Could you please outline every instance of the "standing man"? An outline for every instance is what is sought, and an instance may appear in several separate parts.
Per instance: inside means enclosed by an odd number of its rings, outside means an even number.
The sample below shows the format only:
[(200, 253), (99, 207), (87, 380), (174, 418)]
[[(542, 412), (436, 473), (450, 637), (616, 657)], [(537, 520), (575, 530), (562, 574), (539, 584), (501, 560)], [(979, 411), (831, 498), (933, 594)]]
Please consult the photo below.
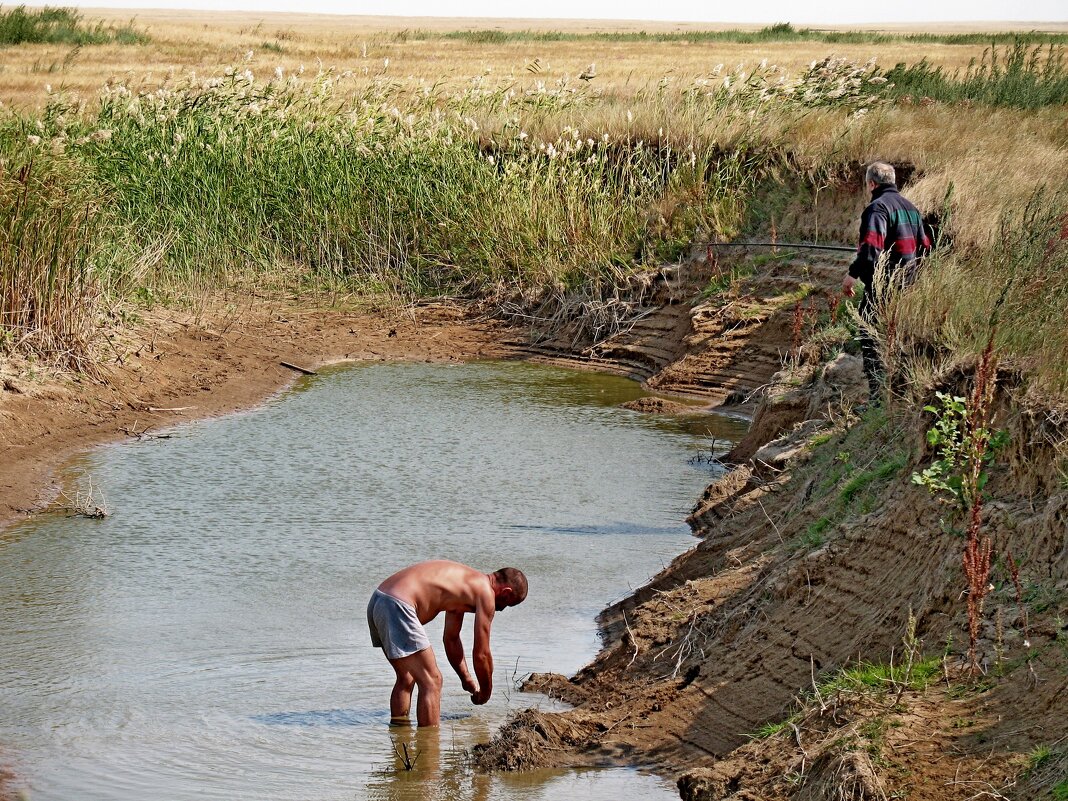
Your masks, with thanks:
[[(381, 583), (368, 604), (367, 614), (372, 644), (382, 649), (397, 675), (390, 701), (391, 723), (408, 722), (413, 687), (418, 687), (417, 720), (420, 727), (439, 725), (440, 698), (443, 679), (423, 626), (442, 612), (446, 613), (443, 641), (447, 658), (475, 705), (486, 704), (492, 693), (493, 662), (490, 647), (490, 630), (495, 612), (521, 603), (527, 595), (527, 580), (522, 572), (514, 568), (505, 568), (486, 574), (459, 563), (441, 559), (415, 564), (396, 573)], [(468, 668), (460, 635), (464, 613), (474, 613), (473, 678)]]
[[(875, 162), (867, 167), (865, 178), (866, 186), (872, 194), (872, 200), (862, 213), (857, 255), (843, 281), (843, 291), (846, 296), (853, 297), (857, 280), (864, 283), (864, 293), (859, 309), (862, 318), (869, 323), (874, 322), (876, 311), (875, 273), (877, 264), (884, 264), (886, 281), (892, 276), (906, 285), (913, 280), (918, 259), (930, 250), (931, 242), (924, 229), (921, 216), (916, 207), (898, 192), (894, 167), (884, 162)], [(865, 330), (860, 337), (864, 368), (872, 398), (876, 396), (883, 367), (874, 341)]]

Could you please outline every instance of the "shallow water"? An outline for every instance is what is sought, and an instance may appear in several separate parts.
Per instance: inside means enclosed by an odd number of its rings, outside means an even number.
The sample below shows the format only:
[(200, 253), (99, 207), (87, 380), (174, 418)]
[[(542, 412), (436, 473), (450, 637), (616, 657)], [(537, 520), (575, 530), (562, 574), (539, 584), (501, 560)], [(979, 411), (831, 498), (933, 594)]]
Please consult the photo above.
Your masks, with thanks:
[[(175, 427), (170, 438), (105, 447), (71, 465), (72, 486), (92, 485), (105, 494), (112, 515), (103, 521), (42, 515), (0, 535), (0, 758), (32, 800), (48, 801), (428, 799), (677, 798), (675, 789), (654, 777), (622, 769), (476, 777), (460, 758), (472, 743), (487, 740), (513, 708), (552, 705), (547, 699), (511, 690), (512, 680), (532, 671), (574, 672), (597, 653), (594, 616), (692, 544), (683, 518), (713, 474), (707, 462), (693, 459), (717, 437), (719, 451), (744, 431), (743, 423), (714, 415), (664, 419), (622, 410), (617, 404), (643, 394), (635, 383), (618, 378), (514, 363), (468, 365), (388, 364), (333, 367), (252, 412)], [(431, 733), (387, 728), (392, 670), (368, 640), (363, 608), (380, 579), (410, 562), (436, 557), (456, 559), (488, 570), (513, 563), (531, 578), (528, 602), (498, 615), (493, 628), (496, 695), (485, 707), (473, 707), (449, 669), (440, 645), (441, 618), (428, 627), (446, 677), (441, 730)], [(414, 770), (404, 771), (398, 754), (415, 754)]]

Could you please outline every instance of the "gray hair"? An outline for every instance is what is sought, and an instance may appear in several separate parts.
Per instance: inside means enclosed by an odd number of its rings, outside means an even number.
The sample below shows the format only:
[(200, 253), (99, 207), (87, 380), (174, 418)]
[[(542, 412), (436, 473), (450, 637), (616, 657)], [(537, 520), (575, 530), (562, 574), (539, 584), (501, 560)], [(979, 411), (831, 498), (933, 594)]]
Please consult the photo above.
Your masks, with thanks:
[(896, 182), (896, 174), (893, 166), (884, 162), (874, 162), (867, 167), (865, 177), (866, 182), (873, 182), (878, 185), (887, 184), (892, 184)]

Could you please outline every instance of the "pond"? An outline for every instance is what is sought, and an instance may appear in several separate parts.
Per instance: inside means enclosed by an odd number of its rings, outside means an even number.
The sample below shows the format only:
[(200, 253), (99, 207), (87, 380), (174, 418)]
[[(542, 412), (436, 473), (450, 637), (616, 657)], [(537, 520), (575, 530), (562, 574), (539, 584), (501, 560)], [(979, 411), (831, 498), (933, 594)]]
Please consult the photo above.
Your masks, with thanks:
[[(710, 413), (660, 418), (618, 408), (620, 403), (644, 395), (638, 384), (621, 378), (518, 363), (451, 365), (398, 363), (331, 367), (250, 412), (174, 427), (167, 437), (104, 447), (76, 460), (68, 469), (69, 486), (104, 493), (111, 515), (102, 521), (43, 514), (0, 533), (0, 767), (14, 771), (16, 787), (36, 801), (432, 799), (678, 798), (672, 785), (627, 769), (479, 776), (461, 758), (471, 744), (488, 740), (512, 710), (529, 706), (553, 708), (548, 698), (516, 692), (514, 682), (531, 671), (573, 673), (597, 654), (596, 612), (646, 580), (693, 543), (683, 519), (717, 469), (699, 456), (725, 449), (744, 432), (744, 422)], [(364, 611), (369, 594), (383, 578), (409, 563), (431, 558), (451, 558), (488, 571), (511, 564), (525, 570), (531, 583), (527, 603), (499, 614), (494, 622), (495, 696), (487, 706), (473, 707), (448, 667), (440, 642), (443, 616), (427, 626), (445, 676), (442, 728), (432, 732), (388, 728), (389, 664), (369, 643)], [(398, 756), (407, 746), (415, 768), (406, 772)], [(470, 622), (463, 637), (470, 653)]]

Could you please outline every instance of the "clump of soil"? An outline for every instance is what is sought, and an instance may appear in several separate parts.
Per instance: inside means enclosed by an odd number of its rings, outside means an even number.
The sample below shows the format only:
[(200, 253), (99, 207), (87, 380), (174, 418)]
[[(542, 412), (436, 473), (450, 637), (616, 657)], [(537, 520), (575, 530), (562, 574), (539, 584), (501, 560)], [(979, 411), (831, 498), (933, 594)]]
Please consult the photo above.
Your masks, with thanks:
[[(594, 741), (593, 734), (604, 725), (594, 721), (584, 721), (579, 717), (567, 717), (543, 713), (533, 709), (522, 710), (501, 728), (489, 744), (476, 746), (472, 751), (475, 766), (483, 771), (514, 770), (529, 770), (553, 765), (556, 760), (553, 753), (566, 749), (575, 753), (583, 753)], [(596, 764), (596, 759), (588, 759), (585, 764)]]
[(691, 405), (655, 396), (646, 396), (621, 404), (621, 407), (630, 410), (650, 414), (674, 415), (695, 413), (702, 410)]
[(859, 357), (843, 353), (826, 363), (810, 363), (803, 366), (784, 369), (772, 376), (763, 393), (751, 426), (745, 437), (733, 448), (726, 458), (728, 462), (740, 463), (754, 456), (758, 450), (802, 423), (844, 416), (854, 407), (868, 400), (868, 383), (863, 371), (862, 361)]

